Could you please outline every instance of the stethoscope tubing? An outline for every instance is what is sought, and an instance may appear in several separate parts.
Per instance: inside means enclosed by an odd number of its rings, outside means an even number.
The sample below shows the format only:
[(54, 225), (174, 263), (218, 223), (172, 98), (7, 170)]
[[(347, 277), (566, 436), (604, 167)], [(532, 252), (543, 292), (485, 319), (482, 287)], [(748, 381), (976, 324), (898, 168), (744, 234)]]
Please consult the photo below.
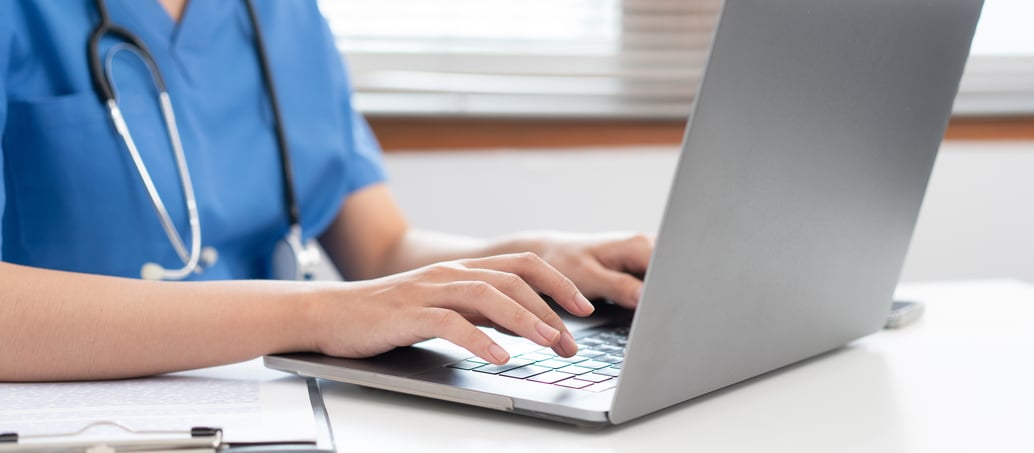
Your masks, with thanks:
[(100, 42), (106, 35), (113, 35), (126, 42), (138, 49), (138, 54), (152, 70), (151, 74), (159, 92), (168, 92), (165, 83), (150, 51), (143, 41), (132, 32), (111, 22), (105, 0), (95, 0), (95, 4), (100, 16), (100, 22), (92, 31), (88, 39), (88, 61), (92, 84), (102, 104), (106, 104), (110, 101), (115, 101), (115, 92), (112, 81), (107, 77), (100, 53)]
[(301, 231), (301, 218), (300, 209), (294, 189), (293, 169), (290, 157), (289, 145), (283, 125), (282, 115), (270, 63), (268, 59), (263, 33), (257, 13), (251, 0), (244, 0), (254, 34), (255, 48), (264, 83), (270, 99), (270, 104), (274, 119), (274, 129), (278, 147), (278, 152), (280, 160), (284, 202), (286, 206), (290, 230)]

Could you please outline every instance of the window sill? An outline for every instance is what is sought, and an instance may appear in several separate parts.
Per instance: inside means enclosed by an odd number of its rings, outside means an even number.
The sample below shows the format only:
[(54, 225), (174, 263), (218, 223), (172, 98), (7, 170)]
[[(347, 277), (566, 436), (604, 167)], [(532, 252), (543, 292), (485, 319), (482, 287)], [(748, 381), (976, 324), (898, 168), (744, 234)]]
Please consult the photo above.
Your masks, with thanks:
[[(678, 145), (683, 137), (685, 122), (680, 120), (590, 120), (435, 118), (369, 116), (369, 121), (385, 151), (452, 150), (493, 149), (505, 148), (516, 149), (566, 148), (641, 145)], [(957, 117), (952, 120), (946, 134), (946, 140), (1034, 140), (1034, 116), (1028, 117)]]

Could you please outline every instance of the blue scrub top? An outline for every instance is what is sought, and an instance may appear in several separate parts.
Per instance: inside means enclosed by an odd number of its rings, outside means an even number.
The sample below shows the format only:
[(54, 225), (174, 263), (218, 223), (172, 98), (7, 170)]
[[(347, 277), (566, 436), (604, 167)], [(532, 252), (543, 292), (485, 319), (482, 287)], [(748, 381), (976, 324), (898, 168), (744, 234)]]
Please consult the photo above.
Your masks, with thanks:
[[(129, 155), (93, 89), (87, 63), (87, 37), (99, 19), (92, 0), (41, 0), (0, 2), (0, 126), (2, 130), (0, 186), (0, 256), (4, 261), (39, 267), (137, 278), (145, 261), (176, 269), (183, 265), (165, 235)], [(111, 21), (136, 33), (150, 49), (169, 89), (199, 205), (203, 244), (219, 250), (218, 264), (192, 279), (267, 278), (273, 246), (287, 233), (288, 225), (269, 96), (264, 87), (244, 1), (193, 0), (177, 25), (156, 0), (108, 0)], [(255, 0), (283, 115), (306, 238), (316, 236), (331, 223), (347, 194), (385, 179), (378, 144), (363, 118), (352, 108), (348, 79), (329, 30), (314, 1)], [(134, 138), (169, 213), (188, 245), (190, 240), (187, 215), (171, 149), (149, 76), (142, 62), (127, 52), (119, 52), (112, 62), (119, 100)], [(100, 53), (104, 57), (117, 40), (105, 38)]]

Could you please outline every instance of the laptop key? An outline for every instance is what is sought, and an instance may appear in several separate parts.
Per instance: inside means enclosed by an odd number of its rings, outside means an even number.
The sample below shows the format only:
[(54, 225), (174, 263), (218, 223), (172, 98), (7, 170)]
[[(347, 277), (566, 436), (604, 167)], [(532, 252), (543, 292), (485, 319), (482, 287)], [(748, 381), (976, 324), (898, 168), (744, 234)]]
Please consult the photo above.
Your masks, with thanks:
[(605, 368), (599, 369), (594, 371), (594, 373), (610, 376), (616, 377), (620, 375), (620, 370), (608, 367), (609, 368)]
[(577, 363), (577, 366), (582, 367), (594, 369), (605, 368), (612, 365), (611, 363), (593, 360), (589, 360)]
[(523, 379), (551, 371), (549, 368), (533, 365), (529, 365), (517, 368), (501, 373), (502, 376), (514, 378)]
[(590, 348), (586, 349), (580, 349), (576, 355), (586, 357), (591, 359), (597, 357), (602, 356), (607, 354), (605, 352), (597, 351)]
[(576, 365), (572, 365), (557, 369), (556, 371), (569, 374), (578, 375), (588, 373), (594, 370), (591, 368), (587, 368)]
[(610, 376), (594, 373), (583, 374), (578, 376), (578, 379), (591, 381), (596, 382), (602, 382), (614, 379), (612, 376)]
[(477, 362), (469, 360), (462, 360), (457, 362), (447, 365), (447, 367), (464, 370), (469, 370), (485, 365), (485, 362)]
[(557, 356), (554, 354), (546, 354), (535, 352), (530, 352), (528, 353), (521, 354), (515, 357), (516, 358), (534, 361), (536, 362), (551, 359)]
[(543, 383), (552, 384), (562, 380), (574, 377), (570, 374), (557, 372), (558, 371), (548, 371), (548, 372), (533, 376), (527, 379), (529, 381), (539, 382)]
[(607, 356), (597, 357), (592, 360), (603, 362), (614, 364), (615, 363), (619, 363), (623, 362), (623, 357), (620, 357), (612, 355), (605, 355)]
[(549, 368), (553, 369), (560, 368), (570, 365), (569, 363), (556, 360), (552, 359), (550, 360), (536, 362), (535, 365)]
[(612, 389), (617, 385), (617, 379), (610, 379), (612, 380), (605, 381), (588, 386), (581, 389), (594, 392), (601, 392)]
[(589, 359), (588, 357), (577, 355), (570, 357), (557, 357), (551, 360), (561, 361), (568, 363), (576, 363), (584, 361)]
[(531, 361), (517, 359), (513, 359), (502, 365), (495, 365), (489, 364), (473, 369), (473, 371), (490, 374), (498, 374), (504, 372), (530, 364)]
[(557, 382), (554, 385), (577, 389), (580, 389), (594, 384), (593, 382), (580, 380), (576, 378), (569, 379)]

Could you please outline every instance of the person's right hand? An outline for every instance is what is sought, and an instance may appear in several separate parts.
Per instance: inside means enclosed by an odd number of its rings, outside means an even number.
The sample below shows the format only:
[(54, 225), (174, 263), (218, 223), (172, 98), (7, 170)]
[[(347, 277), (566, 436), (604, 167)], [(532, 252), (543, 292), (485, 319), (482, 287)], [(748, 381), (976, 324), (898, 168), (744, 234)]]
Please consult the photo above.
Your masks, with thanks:
[(523, 253), (440, 263), (403, 273), (372, 280), (335, 285), (329, 297), (321, 297), (315, 307), (315, 349), (328, 355), (356, 358), (367, 357), (432, 338), (440, 337), (464, 348), (481, 358), (497, 365), (509, 361), (509, 354), (475, 325), (492, 326), (501, 331), (523, 336), (540, 345), (550, 347), (561, 356), (570, 357), (577, 353), (577, 345), (560, 318), (538, 294), (547, 294), (570, 313), (579, 316), (590, 315), (595, 309), (570, 280), (533, 253)]

